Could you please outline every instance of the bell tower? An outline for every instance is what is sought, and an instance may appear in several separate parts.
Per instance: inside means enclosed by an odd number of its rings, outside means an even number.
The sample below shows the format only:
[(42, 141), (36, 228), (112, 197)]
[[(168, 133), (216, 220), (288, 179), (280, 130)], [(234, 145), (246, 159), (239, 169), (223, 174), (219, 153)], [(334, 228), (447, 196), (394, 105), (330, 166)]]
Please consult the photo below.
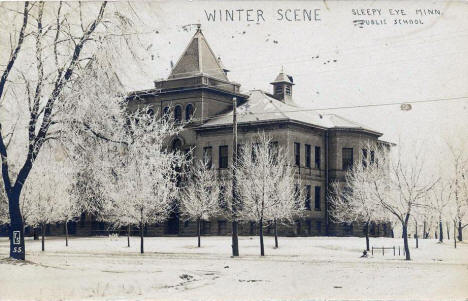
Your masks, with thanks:
[(283, 66), (281, 70), (274, 81), (269, 83), (273, 85), (273, 96), (277, 99), (284, 102), (292, 102), (292, 89), (294, 84), (293, 81), (293, 77), (285, 73), (283, 68)]

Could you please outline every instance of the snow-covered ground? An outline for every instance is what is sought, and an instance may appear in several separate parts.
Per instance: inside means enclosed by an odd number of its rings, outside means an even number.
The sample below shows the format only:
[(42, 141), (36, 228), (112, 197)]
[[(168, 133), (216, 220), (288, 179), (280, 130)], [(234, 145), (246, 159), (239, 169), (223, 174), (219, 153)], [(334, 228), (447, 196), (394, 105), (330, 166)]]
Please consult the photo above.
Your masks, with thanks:
[[(197, 249), (195, 237), (161, 237), (145, 238), (145, 255), (139, 254), (139, 238), (131, 237), (131, 249), (127, 247), (126, 236), (113, 240), (107, 237), (95, 238), (71, 238), (69, 247), (65, 247), (64, 238), (46, 238), (46, 252), (40, 252), (41, 245), (40, 241), (27, 240), (27, 263), (17, 263), (7, 259), (9, 242), (6, 238), (0, 238), (0, 258), (6, 258), (0, 260), (0, 300), (174, 300), (268, 300), (353, 299), (463, 300), (468, 297), (468, 243), (459, 243), (454, 250), (452, 240), (440, 244), (433, 240), (420, 240), (419, 249), (414, 248), (415, 242), (411, 240), (412, 261), (406, 263), (403, 256), (393, 256), (393, 250), (377, 251), (368, 258), (360, 258), (365, 242), (363, 238), (338, 238), (322, 237), (292, 238), (279, 237), (280, 249), (273, 249), (273, 237), (266, 237), (266, 257), (259, 257), (258, 237), (240, 237), (240, 258), (231, 258), (231, 237), (202, 237), (202, 247)], [(371, 245), (382, 247), (402, 246), (402, 239), (377, 238), (371, 240)]]

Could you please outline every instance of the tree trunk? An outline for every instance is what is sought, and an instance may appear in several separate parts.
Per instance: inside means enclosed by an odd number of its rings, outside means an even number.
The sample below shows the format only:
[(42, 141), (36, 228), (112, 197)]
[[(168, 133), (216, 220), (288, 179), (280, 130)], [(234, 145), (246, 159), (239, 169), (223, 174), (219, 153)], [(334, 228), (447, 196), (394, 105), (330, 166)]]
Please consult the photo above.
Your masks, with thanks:
[(33, 236), (34, 240), (39, 240), (39, 234), (37, 230), (38, 230), (35, 226), (33, 229)]
[(201, 247), (201, 222), (199, 217), (197, 220), (197, 231), (198, 243), (198, 247)]
[(237, 221), (233, 221), (232, 224), (232, 246), (233, 256), (239, 256), (239, 252), (238, 237), (238, 223)]
[(408, 242), (407, 227), (407, 223), (403, 223), (403, 233), (404, 247), (406, 258), (406, 260), (411, 260), (410, 255), (409, 245)]
[(127, 246), (130, 247), (130, 237), (131, 227), (130, 223), (127, 227)]
[(263, 256), (265, 255), (264, 251), (264, 247), (263, 232), (263, 219), (261, 218), (259, 222), (259, 228), (260, 244), (260, 250), (261, 256)]
[(45, 251), (45, 224), (43, 223), (41, 227), (42, 237), (42, 251)]
[(275, 218), (274, 223), (274, 228), (275, 244), (275, 248), (278, 248), (278, 242), (277, 227), (277, 221)]
[(418, 234), (418, 225), (416, 221), (415, 226), (415, 236), (416, 244), (416, 248), (418, 248), (418, 237), (419, 239)]
[(14, 190), (11, 194), (7, 194), (9, 205), (10, 225), (9, 229), (10, 245), (10, 257), (14, 259), (21, 260), (25, 260), (25, 254), (24, 231), (24, 225), (19, 204), (20, 190)]
[(366, 246), (366, 250), (369, 251), (370, 251), (369, 233), (369, 222), (366, 222), (365, 229)]
[(426, 230), (427, 232), (426, 226), (426, 222), (424, 219), (423, 226), (423, 239), (427, 239), (427, 237)]
[(450, 240), (450, 226), (449, 222), (446, 222), (446, 226), (447, 240)]
[(462, 234), (463, 230), (462, 223), (459, 219), (458, 224), (458, 240), (461, 241), (463, 240), (463, 236)]
[(454, 226), (454, 233), (453, 237), (454, 241), (454, 248), (458, 247), (457, 246), (457, 242), (455, 233), (456, 229), (456, 222), (455, 219), (453, 224)]
[(140, 223), (140, 253), (143, 254), (144, 252), (144, 231), (143, 227), (144, 227), (143, 223)]
[(441, 242), (442, 244), (443, 240), (443, 229), (442, 220), (440, 220), (439, 223), (439, 242)]
[(65, 235), (66, 247), (68, 247), (68, 224), (67, 226), (68, 222), (66, 220), (65, 222)]

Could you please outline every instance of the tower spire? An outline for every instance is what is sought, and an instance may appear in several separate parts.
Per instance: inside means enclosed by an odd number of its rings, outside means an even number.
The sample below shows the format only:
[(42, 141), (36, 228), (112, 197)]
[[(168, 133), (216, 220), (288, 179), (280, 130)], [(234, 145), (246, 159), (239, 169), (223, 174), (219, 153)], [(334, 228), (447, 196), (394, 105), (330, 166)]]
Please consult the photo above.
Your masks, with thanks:
[(189, 77), (203, 74), (225, 81), (229, 81), (226, 75), (227, 69), (223, 67), (218, 58), (214, 53), (208, 44), (208, 43), (202, 32), (201, 24), (188, 24), (191, 25), (197, 25), (197, 30), (191, 40), (172, 70), (171, 74), (169, 75), (169, 79)]

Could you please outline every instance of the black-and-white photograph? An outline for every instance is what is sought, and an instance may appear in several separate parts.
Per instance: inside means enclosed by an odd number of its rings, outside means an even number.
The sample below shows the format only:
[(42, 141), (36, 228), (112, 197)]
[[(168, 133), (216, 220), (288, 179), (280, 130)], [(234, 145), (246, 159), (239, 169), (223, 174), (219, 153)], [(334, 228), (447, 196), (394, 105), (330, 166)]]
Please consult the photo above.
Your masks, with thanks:
[(305, 1), (238, 1), (0, 1), (0, 300), (243, 300), (468, 300), (468, 1), (349, 1), (327, 0)]

